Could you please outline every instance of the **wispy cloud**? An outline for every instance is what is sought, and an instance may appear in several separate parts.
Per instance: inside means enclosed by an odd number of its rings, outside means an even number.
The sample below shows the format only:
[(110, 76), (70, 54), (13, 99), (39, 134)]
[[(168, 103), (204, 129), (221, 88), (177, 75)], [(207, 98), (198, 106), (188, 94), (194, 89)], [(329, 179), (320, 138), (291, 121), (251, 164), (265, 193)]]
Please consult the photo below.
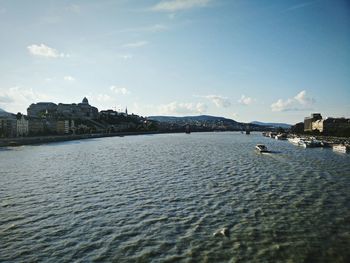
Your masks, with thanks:
[(304, 90), (300, 92), (295, 96), (296, 97), (285, 99), (287, 100), (280, 99), (275, 102), (271, 104), (271, 107), (272, 111), (280, 112), (287, 111), (297, 111), (310, 110), (312, 105), (315, 103), (315, 99), (307, 96), (306, 91)]
[(238, 101), (239, 103), (245, 105), (249, 105), (253, 103), (254, 101), (254, 99), (250, 97), (248, 97), (243, 94), (239, 100)]
[(164, 31), (168, 29), (168, 27), (162, 24), (155, 24), (153, 25), (140, 27), (128, 28), (125, 29), (118, 32), (124, 33), (125, 32), (146, 32), (155, 33)]
[(158, 113), (164, 115), (174, 115), (193, 114), (201, 114), (207, 111), (207, 105), (206, 105), (202, 103), (180, 103), (175, 101), (168, 104), (165, 104), (158, 106)]
[(162, 1), (158, 3), (154, 6), (152, 8), (153, 11), (172, 12), (189, 9), (199, 7), (203, 7), (207, 6), (210, 1), (211, 3), (211, 0), (170, 0), (166, 1)]
[(76, 80), (75, 79), (75, 78), (71, 76), (67, 75), (69, 76), (64, 76), (64, 80), (67, 81), (71, 82)]
[(299, 3), (301, 4), (294, 5), (286, 9), (286, 11), (292, 11), (306, 7), (315, 3), (315, 1), (308, 1), (310, 2)]
[(110, 85), (110, 90), (115, 93), (118, 94), (126, 95), (131, 93), (130, 92), (127, 88), (123, 87), (120, 87), (113, 85), (111, 87)]
[(39, 93), (30, 88), (24, 88), (17, 86), (10, 88), (6, 90), (0, 90), (0, 108), (2, 108), (10, 112), (14, 112), (15, 113), (21, 110), (24, 114), (25, 113), (27, 108), (31, 103), (41, 101), (46, 101), (50, 99), (49, 96), (45, 95), (46, 94)]
[(147, 41), (137, 41), (139, 42), (135, 42), (124, 44), (123, 47), (128, 48), (137, 48), (145, 46), (150, 43)]
[(204, 96), (204, 98), (208, 99), (213, 103), (219, 108), (226, 108), (231, 106), (231, 103), (227, 97), (225, 97), (218, 95), (206, 95), (208, 96)]
[(27, 47), (27, 48), (30, 54), (41, 57), (50, 58), (56, 58), (69, 57), (69, 55), (68, 54), (60, 53), (59, 51), (44, 44), (38, 44), (40, 45), (34, 44), (31, 45)]

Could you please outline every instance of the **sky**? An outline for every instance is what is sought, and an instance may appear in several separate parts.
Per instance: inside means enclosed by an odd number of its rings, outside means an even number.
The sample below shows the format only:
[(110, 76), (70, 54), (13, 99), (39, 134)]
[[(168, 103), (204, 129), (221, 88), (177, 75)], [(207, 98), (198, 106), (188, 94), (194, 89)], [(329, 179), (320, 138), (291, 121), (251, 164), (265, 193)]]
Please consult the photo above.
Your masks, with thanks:
[(350, 2), (345, 0), (286, 1), (236, 0), (118, 0), (38, 0), (34, 1), (0, 0), (0, 108), (13, 113), (25, 113), (30, 104), (39, 102), (78, 103), (85, 97), (100, 110), (111, 109), (123, 112), (127, 106), (128, 112), (144, 116), (160, 115), (183, 116), (204, 114), (225, 117), (244, 122), (255, 121), (297, 123), (314, 112), (319, 112), (325, 117), (350, 117)]

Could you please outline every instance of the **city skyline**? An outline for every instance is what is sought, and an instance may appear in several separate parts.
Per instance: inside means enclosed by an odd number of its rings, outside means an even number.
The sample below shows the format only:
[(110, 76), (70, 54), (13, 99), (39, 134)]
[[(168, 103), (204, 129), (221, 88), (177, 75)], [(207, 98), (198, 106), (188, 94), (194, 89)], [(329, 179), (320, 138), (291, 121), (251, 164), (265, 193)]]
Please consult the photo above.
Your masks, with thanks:
[(14, 113), (25, 112), (30, 104), (45, 101), (68, 103), (78, 103), (85, 95), (91, 104), (100, 110), (109, 109), (124, 110), (127, 105), (129, 112), (145, 116), (156, 115), (168, 115), (177, 116), (205, 114), (225, 117), (244, 122), (255, 121), (297, 123), (312, 112), (321, 112), (324, 116), (349, 117), (350, 45), (350, 5), (345, 1), (330, 2), (326, 1), (263, 1), (187, 0), (107, 1), (37, 1), (33, 3), (18, 1), (0, 1), (0, 15), (1, 49), (0, 108)]

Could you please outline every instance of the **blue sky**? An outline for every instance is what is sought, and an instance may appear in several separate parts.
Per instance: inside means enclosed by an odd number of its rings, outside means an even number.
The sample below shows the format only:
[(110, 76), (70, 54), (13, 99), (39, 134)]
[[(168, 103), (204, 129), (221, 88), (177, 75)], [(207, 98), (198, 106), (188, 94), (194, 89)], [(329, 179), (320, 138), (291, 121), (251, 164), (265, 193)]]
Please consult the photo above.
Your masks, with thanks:
[(69, 103), (80, 102), (85, 95), (90, 103), (100, 109), (124, 109), (144, 116), (155, 115), (173, 115), (177, 116), (205, 114), (222, 116), (248, 122), (253, 120), (295, 123), (301, 121), (312, 112), (320, 112), (325, 116), (350, 117), (350, 5), (348, 1), (279, 1), (183, 0), (151, 0), (39, 1), (0, 0), (0, 108), (13, 112), (25, 112), (30, 103), (44, 101)]

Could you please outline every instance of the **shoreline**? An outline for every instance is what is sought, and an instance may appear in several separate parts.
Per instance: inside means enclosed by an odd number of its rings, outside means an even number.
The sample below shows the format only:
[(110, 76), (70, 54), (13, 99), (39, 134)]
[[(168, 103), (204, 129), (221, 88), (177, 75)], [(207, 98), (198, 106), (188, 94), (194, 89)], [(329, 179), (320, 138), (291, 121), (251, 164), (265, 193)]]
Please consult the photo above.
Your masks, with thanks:
[(162, 134), (166, 132), (152, 131), (148, 132), (144, 132), (129, 132), (107, 133), (86, 134), (74, 135), (52, 135), (44, 136), (24, 137), (4, 138), (0, 138), (0, 147), (13, 147), (27, 145), (33, 145), (49, 143), (58, 142), (89, 139), (97, 138), (112, 137), (121, 137), (126, 136), (143, 135)]

